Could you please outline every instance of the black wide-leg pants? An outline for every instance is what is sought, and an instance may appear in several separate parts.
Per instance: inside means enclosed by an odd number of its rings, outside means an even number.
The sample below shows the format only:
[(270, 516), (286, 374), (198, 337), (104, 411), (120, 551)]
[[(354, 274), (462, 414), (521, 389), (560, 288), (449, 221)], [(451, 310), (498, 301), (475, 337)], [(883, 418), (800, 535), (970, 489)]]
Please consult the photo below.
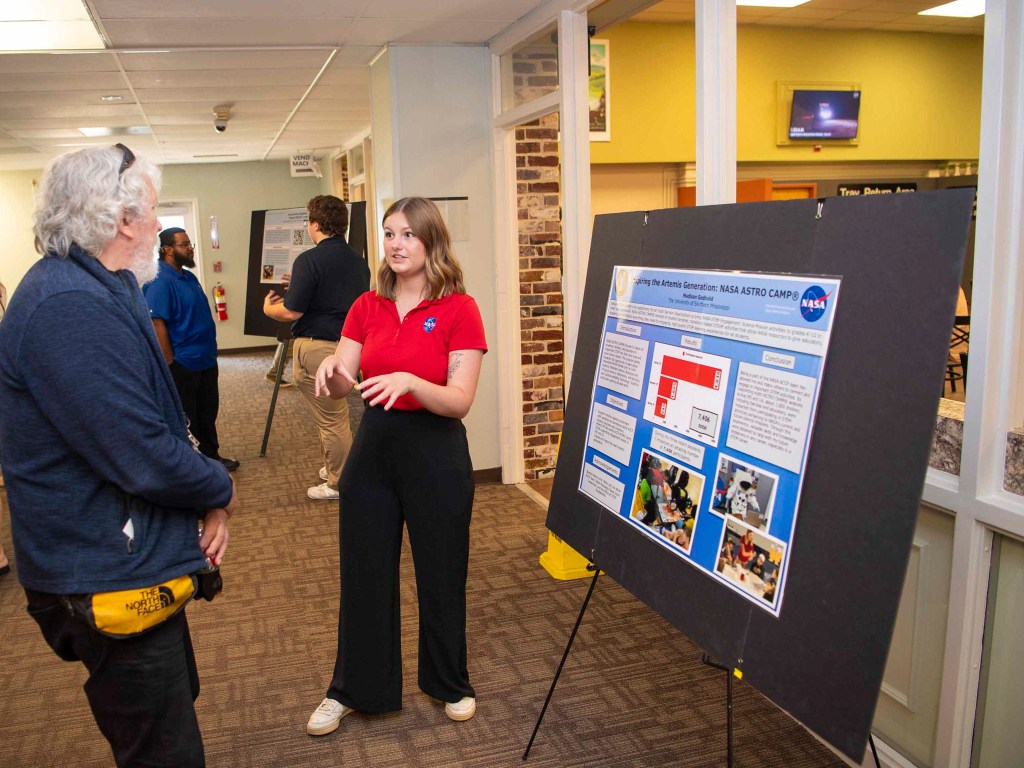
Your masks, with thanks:
[(401, 411), (367, 407), (340, 480), (340, 602), (337, 661), (327, 696), (361, 712), (386, 712), (401, 709), (402, 677), (399, 565), (404, 524), (408, 529), (416, 576), (419, 610), (419, 687), (425, 694), (449, 703), (475, 694), (468, 680), (466, 633), (466, 585), (474, 483), (465, 429), (461, 421), (423, 411)]

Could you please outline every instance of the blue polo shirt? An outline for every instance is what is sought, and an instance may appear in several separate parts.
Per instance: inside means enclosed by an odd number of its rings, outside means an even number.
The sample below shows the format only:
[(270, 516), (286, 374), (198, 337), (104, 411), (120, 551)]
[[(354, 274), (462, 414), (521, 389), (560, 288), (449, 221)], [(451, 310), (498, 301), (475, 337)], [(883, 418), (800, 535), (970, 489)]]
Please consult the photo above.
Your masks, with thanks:
[(187, 270), (180, 272), (161, 259), (156, 279), (144, 286), (143, 290), (152, 318), (163, 320), (167, 328), (173, 352), (174, 361), (193, 371), (203, 371), (216, 365), (217, 350), (215, 325), (207, 298), (197, 278)]

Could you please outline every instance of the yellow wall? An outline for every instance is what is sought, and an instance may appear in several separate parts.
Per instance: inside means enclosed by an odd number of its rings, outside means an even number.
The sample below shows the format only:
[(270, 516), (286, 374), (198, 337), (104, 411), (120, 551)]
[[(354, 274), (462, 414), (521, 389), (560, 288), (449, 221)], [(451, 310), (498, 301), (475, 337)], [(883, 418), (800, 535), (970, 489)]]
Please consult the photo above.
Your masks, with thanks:
[(666, 178), (678, 177), (678, 166), (646, 163), (642, 164), (607, 164), (594, 167), (591, 173), (591, 211), (594, 216), (604, 214), (640, 210), (650, 210), (675, 207), (677, 194)]
[[(978, 36), (754, 27), (739, 26), (737, 45), (737, 157), (740, 162), (862, 161), (972, 159), (978, 156), (983, 38)], [(628, 23), (601, 34), (610, 40), (610, 112), (612, 141), (591, 143), (591, 163), (692, 162), (695, 158), (695, 76), (694, 27), (690, 25)], [(813, 143), (776, 147), (776, 97), (778, 81), (861, 82), (860, 145), (824, 144), (822, 152), (813, 153)]]
[(591, 163), (609, 163), (681, 162), (694, 159), (696, 143), (695, 109), (696, 97), (694, 33), (692, 25), (628, 23), (613, 27), (598, 36), (610, 40), (609, 114), (612, 141), (591, 143)]

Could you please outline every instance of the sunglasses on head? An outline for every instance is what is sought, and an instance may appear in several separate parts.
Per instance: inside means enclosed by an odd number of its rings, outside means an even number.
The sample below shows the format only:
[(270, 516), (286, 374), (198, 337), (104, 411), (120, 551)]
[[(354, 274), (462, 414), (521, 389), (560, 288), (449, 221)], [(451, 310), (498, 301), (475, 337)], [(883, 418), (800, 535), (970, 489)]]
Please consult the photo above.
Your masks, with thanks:
[(120, 150), (122, 154), (122, 160), (119, 168), (118, 175), (120, 178), (132, 165), (136, 158), (133, 152), (126, 146), (120, 143), (116, 143), (113, 147)]

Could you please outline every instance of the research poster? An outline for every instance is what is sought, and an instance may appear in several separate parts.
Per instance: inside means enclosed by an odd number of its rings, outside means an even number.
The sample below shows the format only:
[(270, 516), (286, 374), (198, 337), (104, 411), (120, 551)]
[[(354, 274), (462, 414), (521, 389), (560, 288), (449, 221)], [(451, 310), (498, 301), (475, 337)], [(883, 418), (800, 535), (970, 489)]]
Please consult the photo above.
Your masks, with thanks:
[(304, 207), (272, 210), (266, 211), (263, 236), (260, 278), (261, 283), (277, 284), (281, 282), (281, 275), (286, 273), (290, 274), (292, 265), (297, 257), (314, 245), (308, 234), (306, 223), (307, 212)]
[(617, 266), (610, 289), (578, 490), (681, 558), (765, 610), (780, 615), (805, 466), (840, 288), (838, 277), (657, 269)]

